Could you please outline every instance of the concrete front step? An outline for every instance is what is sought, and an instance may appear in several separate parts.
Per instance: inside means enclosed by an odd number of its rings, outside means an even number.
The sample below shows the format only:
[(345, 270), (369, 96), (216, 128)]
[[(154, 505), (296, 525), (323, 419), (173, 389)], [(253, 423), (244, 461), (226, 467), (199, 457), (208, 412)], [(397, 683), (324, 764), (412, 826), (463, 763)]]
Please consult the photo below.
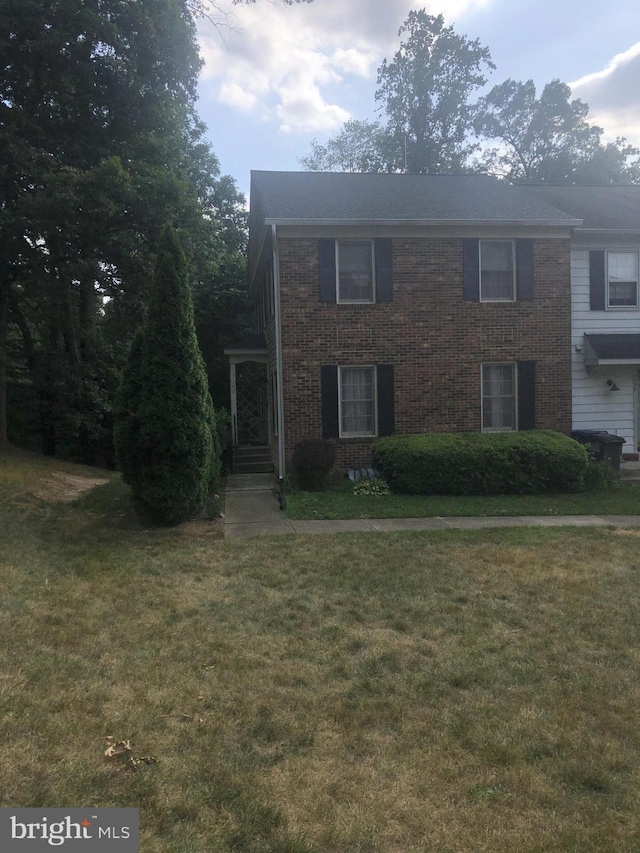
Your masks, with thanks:
[(271, 451), (269, 447), (256, 445), (257, 446), (247, 446), (235, 448), (233, 454), (233, 469), (234, 473), (246, 474), (257, 473), (271, 473), (275, 471), (272, 460)]
[(243, 456), (255, 456), (256, 453), (261, 454), (271, 454), (271, 449), (265, 444), (259, 444), (253, 445), (249, 444), (244, 447), (235, 447), (233, 451), (233, 455), (238, 457)]
[(274, 472), (274, 468), (273, 463), (270, 461), (254, 462), (249, 462), (245, 461), (239, 462), (234, 462), (233, 468), (233, 472), (238, 474), (245, 473), (249, 474), (252, 473), (269, 473)]
[(256, 450), (256, 453), (234, 453), (233, 458), (238, 462), (263, 462), (267, 459), (271, 459), (271, 451)]

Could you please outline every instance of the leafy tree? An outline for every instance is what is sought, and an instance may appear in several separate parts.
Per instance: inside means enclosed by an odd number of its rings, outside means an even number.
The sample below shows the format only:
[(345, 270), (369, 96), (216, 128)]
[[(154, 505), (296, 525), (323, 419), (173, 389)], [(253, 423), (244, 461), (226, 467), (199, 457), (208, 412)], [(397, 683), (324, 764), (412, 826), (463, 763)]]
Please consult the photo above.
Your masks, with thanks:
[(372, 172), (377, 173), (387, 171), (393, 150), (393, 142), (378, 122), (360, 121), (352, 119), (345, 123), (341, 132), (324, 146), (313, 140), (311, 144), (311, 152), (306, 156), (299, 159), (300, 166), (307, 171)]
[[(14, 391), (26, 374), (39, 411), (41, 449), (71, 455), (88, 462), (109, 462), (113, 396), (118, 372), (134, 331), (143, 316), (155, 244), (165, 221), (181, 229), (190, 250), (192, 280), (200, 286), (220, 284), (220, 272), (228, 262), (236, 265), (244, 235), (242, 203), (232, 180), (220, 177), (219, 163), (203, 140), (204, 129), (195, 112), (196, 82), (200, 66), (193, 17), (183, 0), (102, 0), (97, 4), (78, 0), (6, 0), (0, 7), (0, 226), (2, 234), (0, 277), (0, 442), (4, 436), (5, 364), (8, 371), (9, 402), (16, 408), (21, 405)], [(7, 361), (5, 339), (12, 340), (11, 359)]]
[(383, 123), (351, 120), (346, 123), (339, 135), (323, 146), (314, 141), (309, 155), (300, 159), (302, 167), (309, 170), (428, 173), (446, 173), (466, 171), (469, 156), (478, 147), (468, 139), (474, 116), (474, 107), (468, 102), (473, 93), (486, 82), (485, 70), (494, 68), (488, 49), (445, 26), (443, 17), (430, 15), (424, 10), (411, 12), (397, 34), (405, 37), (391, 60), (385, 59), (378, 70), (376, 98)]
[(473, 92), (486, 83), (483, 69), (494, 69), (489, 50), (476, 40), (470, 40), (455, 33), (454, 28), (445, 26), (443, 15), (431, 16), (424, 10), (411, 12), (399, 31), (399, 36), (408, 35), (391, 61), (384, 60), (378, 71), (378, 89), (375, 96), (388, 121), (388, 130), (395, 144), (396, 164), (402, 172), (434, 174), (463, 171), (474, 147), (467, 141), (475, 111), (468, 101)]
[(204, 505), (213, 478), (219, 471), (219, 462), (214, 453), (214, 413), (203, 360), (197, 343), (186, 259), (175, 231), (167, 226), (161, 237), (147, 320), (140, 339), (133, 348), (119, 393), (117, 436), (117, 452), (126, 479), (131, 485), (135, 506), (142, 515), (159, 524), (176, 524), (196, 514)]
[(570, 100), (571, 89), (557, 79), (548, 83), (537, 98), (533, 81), (522, 82), (509, 79), (494, 87), (479, 103), (479, 111), (475, 121), (475, 131), (479, 136), (500, 142), (497, 146), (487, 149), (480, 163), (484, 168), (510, 181), (558, 184), (601, 184), (637, 182), (640, 178), (639, 150), (620, 138), (614, 142), (602, 143), (603, 129), (589, 123), (589, 106), (579, 99)]

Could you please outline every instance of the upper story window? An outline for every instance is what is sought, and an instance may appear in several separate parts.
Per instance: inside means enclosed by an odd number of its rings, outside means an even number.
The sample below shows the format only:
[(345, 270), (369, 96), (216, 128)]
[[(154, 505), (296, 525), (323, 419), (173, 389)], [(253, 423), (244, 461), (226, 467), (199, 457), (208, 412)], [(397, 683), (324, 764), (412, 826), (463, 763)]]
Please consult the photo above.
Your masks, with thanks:
[(479, 245), (480, 257), (480, 301), (515, 301), (515, 247), (513, 241), (481, 240)]
[(371, 303), (375, 301), (374, 263), (373, 243), (369, 241), (336, 241), (336, 264), (338, 288), (338, 303)]
[(377, 237), (370, 240), (323, 238), (318, 238), (318, 291), (319, 301), (323, 303), (339, 303), (349, 305), (375, 304), (392, 302), (394, 297), (393, 266), (393, 242), (391, 238)]
[(607, 256), (607, 276), (608, 308), (615, 308), (629, 307), (638, 308), (638, 252), (628, 252), (608, 251)]
[(463, 258), (463, 297), (464, 301), (497, 302), (507, 302), (512, 303), (535, 300), (536, 276), (534, 250), (534, 240), (530, 238), (516, 238), (511, 240), (464, 238), (462, 242)]

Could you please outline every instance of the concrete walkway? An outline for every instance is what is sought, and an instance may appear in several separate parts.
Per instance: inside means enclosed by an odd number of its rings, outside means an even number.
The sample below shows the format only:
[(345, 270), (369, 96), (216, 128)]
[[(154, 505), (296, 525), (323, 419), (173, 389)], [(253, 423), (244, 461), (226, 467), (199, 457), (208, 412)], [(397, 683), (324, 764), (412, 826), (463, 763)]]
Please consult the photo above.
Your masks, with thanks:
[(289, 520), (280, 509), (276, 494), (276, 481), (273, 474), (239, 474), (228, 477), (225, 502), (225, 537), (242, 537), (271, 534), (310, 534), (344, 532), (364, 532), (371, 531), (386, 532), (412, 530), (417, 531), (433, 531), (451, 529), (476, 529), (518, 527), (558, 527), (562, 526), (583, 527), (640, 527), (640, 515), (626, 516), (573, 515), (561, 516), (473, 517), (397, 518), (334, 520)]

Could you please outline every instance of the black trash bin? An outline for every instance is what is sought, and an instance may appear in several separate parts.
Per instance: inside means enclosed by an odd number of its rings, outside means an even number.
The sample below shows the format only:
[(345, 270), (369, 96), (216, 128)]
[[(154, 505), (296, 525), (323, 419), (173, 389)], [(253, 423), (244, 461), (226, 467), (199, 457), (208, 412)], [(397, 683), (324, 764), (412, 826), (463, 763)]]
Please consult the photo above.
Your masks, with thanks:
[(624, 438), (610, 433), (606, 431), (596, 430), (576, 430), (571, 433), (571, 437), (584, 445), (597, 461), (608, 461), (614, 469), (619, 470), (622, 450), (622, 445), (626, 442)]

